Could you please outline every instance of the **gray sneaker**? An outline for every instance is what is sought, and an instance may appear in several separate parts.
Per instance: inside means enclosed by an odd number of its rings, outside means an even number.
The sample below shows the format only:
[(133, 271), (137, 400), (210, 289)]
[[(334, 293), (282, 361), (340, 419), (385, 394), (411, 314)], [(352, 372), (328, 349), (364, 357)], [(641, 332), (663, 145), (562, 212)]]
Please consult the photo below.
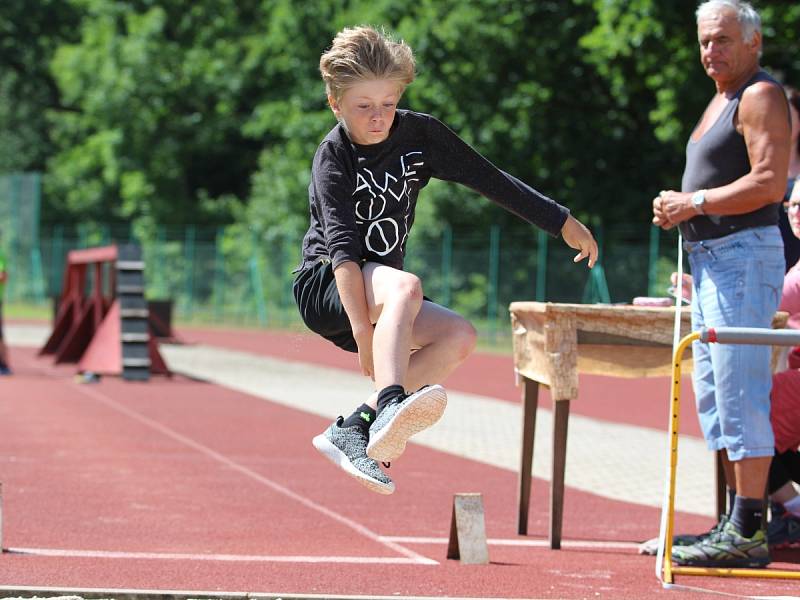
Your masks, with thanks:
[(762, 568), (771, 563), (765, 530), (757, 530), (752, 537), (744, 537), (731, 520), (727, 520), (720, 530), (699, 541), (694, 544), (686, 546), (674, 546), (672, 552), (672, 561), (679, 565), (690, 566), (732, 568)]
[(410, 437), (428, 428), (437, 422), (444, 412), (447, 402), (446, 392), (441, 385), (425, 386), (409, 396), (401, 395), (389, 403), (378, 415), (369, 432), (369, 441), (366, 452), (368, 456), (382, 462), (391, 462), (403, 454), (407, 442)]
[[(728, 519), (728, 515), (721, 515), (720, 519), (709, 532), (698, 534), (677, 534), (673, 536), (673, 547), (689, 546), (693, 545), (714, 535), (721, 531)], [(655, 537), (640, 544), (638, 550), (639, 554), (650, 555), (656, 556), (660, 539), (659, 537)]]
[(341, 426), (344, 420), (340, 415), (335, 423), (331, 424), (325, 432), (313, 438), (312, 442), (315, 448), (331, 461), (372, 491), (382, 494), (392, 494), (395, 490), (395, 486), (391, 479), (381, 471), (376, 461), (366, 456), (366, 451), (368, 435), (360, 427), (356, 426), (345, 428)]

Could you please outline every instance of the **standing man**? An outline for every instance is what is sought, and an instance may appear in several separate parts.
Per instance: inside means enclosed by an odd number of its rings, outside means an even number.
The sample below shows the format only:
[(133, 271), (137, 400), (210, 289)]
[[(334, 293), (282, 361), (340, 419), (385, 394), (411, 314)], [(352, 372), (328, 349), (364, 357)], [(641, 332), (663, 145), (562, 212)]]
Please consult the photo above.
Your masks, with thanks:
[(7, 274), (6, 259), (2, 244), (2, 238), (0, 235), (0, 375), (10, 375), (11, 371), (9, 365), (7, 348), (4, 342), (3, 333), (3, 317), (2, 313), (5, 284), (7, 280)]
[[(790, 140), (789, 108), (782, 87), (759, 66), (762, 39), (760, 17), (749, 3), (737, 0), (711, 0), (700, 4), (696, 13), (701, 64), (717, 88), (688, 142), (681, 191), (663, 191), (653, 200), (654, 224), (666, 229), (679, 225), (693, 276), (692, 328), (731, 326), (769, 328), (780, 299), (784, 270), (783, 244), (777, 224), (779, 205), (786, 187)], [(770, 347), (693, 343), (693, 381), (699, 420), (709, 449), (722, 452), (728, 484), (737, 490), (732, 512), (693, 545), (674, 548), (672, 560), (681, 565), (724, 567), (765, 567), (770, 561), (766, 535), (761, 525), (766, 482), (775, 441), (770, 423)]]

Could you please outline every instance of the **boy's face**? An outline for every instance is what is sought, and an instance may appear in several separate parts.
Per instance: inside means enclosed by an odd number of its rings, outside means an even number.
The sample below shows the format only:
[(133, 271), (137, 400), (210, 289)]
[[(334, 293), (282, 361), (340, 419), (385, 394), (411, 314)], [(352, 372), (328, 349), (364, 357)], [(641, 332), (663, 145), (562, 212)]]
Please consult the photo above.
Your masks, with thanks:
[(352, 141), (362, 145), (377, 144), (387, 139), (395, 116), (396, 108), (402, 92), (401, 86), (395, 81), (378, 79), (363, 81), (347, 89), (338, 102), (332, 96), (328, 96), (328, 101), (335, 115), (344, 125)]

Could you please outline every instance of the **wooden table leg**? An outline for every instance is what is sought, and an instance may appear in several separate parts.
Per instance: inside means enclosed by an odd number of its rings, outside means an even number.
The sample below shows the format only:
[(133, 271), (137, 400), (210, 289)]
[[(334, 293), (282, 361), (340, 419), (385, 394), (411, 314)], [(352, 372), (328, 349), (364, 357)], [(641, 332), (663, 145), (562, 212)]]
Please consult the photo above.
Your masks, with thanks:
[(523, 377), (523, 391), (522, 395), (523, 411), (523, 420), (520, 467), (518, 486), (518, 534), (527, 536), (529, 507), (531, 484), (536, 417), (538, 405), (538, 396), (539, 382)]
[(727, 504), (728, 496), (727, 498), (726, 479), (721, 451), (717, 451), (715, 454), (715, 462), (716, 466), (715, 471), (716, 503), (716, 517), (726, 514), (728, 509)]
[(567, 437), (570, 400), (554, 400), (553, 461), (552, 466), (550, 511), (551, 515), (550, 528), (550, 549), (559, 549), (561, 545), (565, 472)]

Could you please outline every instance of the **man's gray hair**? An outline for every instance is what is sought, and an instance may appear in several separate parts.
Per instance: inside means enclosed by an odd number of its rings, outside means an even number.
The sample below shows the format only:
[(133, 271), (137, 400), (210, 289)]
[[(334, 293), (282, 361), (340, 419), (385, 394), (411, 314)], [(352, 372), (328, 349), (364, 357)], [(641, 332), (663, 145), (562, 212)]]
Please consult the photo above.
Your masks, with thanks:
[(743, 40), (747, 43), (751, 42), (755, 33), (761, 31), (761, 19), (758, 13), (749, 2), (741, 0), (708, 0), (697, 7), (696, 16), (698, 22), (702, 19), (717, 14), (720, 10), (727, 9), (735, 12), (741, 28)]

